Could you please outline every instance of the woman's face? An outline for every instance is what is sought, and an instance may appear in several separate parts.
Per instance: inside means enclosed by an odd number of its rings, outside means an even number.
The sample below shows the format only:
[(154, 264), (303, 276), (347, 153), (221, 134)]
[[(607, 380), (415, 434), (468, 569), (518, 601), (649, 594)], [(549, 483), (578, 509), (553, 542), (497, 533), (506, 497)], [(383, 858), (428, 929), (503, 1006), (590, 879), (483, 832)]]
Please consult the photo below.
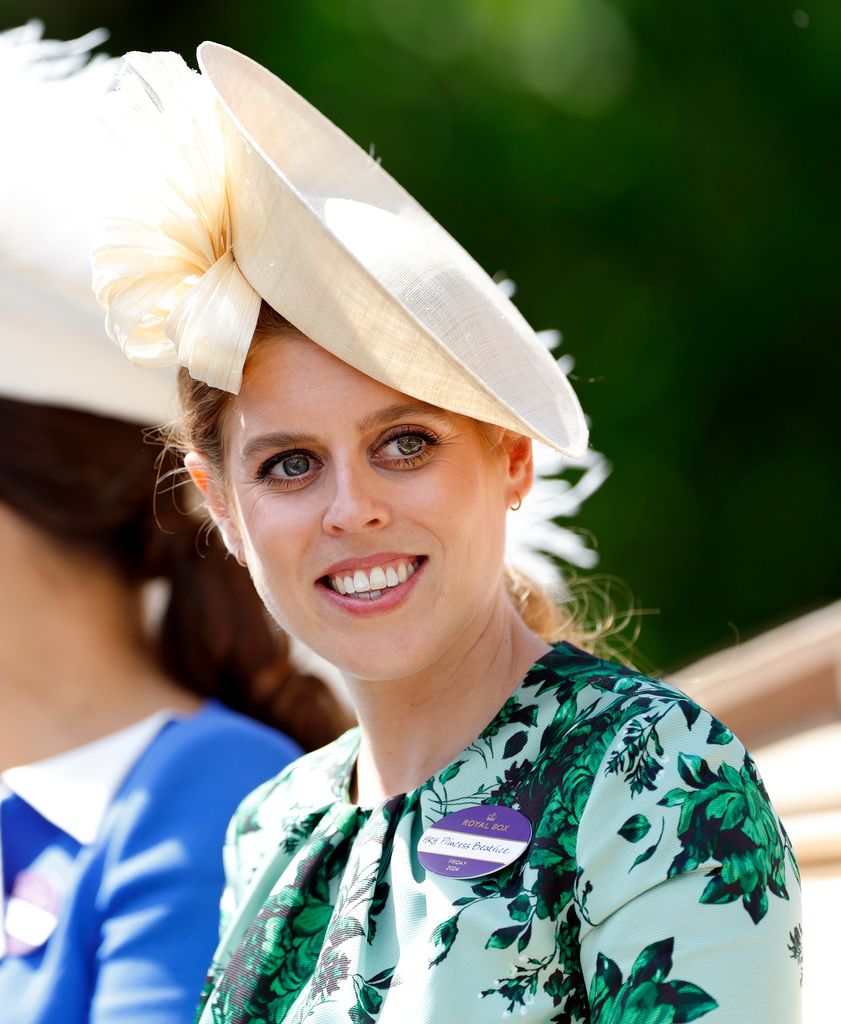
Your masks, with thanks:
[(199, 455), (187, 457), (195, 479), (205, 486), (208, 505), (231, 550), (247, 563), (258, 591), (279, 625), (350, 675), (358, 678), (393, 679), (429, 669), (438, 660), (469, 650), (486, 631), (504, 597), (502, 574), (505, 511), (531, 483), (531, 444), (526, 438), (429, 406), (372, 380), (298, 334), (285, 334), (261, 343), (250, 359), (240, 393), (229, 405), (225, 418), (226, 480), (213, 479)]

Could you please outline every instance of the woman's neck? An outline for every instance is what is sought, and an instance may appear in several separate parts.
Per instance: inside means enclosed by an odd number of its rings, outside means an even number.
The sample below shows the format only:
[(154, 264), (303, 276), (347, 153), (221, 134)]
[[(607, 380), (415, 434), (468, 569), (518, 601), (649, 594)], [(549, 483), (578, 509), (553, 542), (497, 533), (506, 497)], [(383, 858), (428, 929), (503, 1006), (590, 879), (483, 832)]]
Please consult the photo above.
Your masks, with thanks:
[(5, 568), (0, 600), (0, 770), (52, 756), (113, 732), (167, 706), (192, 711), (201, 702), (162, 673), (142, 634), (140, 601), (137, 592), (101, 565), (63, 550), (4, 510), (0, 517), (0, 553)]
[(551, 648), (527, 628), (503, 594), (472, 641), (444, 657), (431, 668), (410, 678), (391, 681), (348, 680), (363, 736), (357, 763), (355, 801), (369, 807), (393, 795), (414, 789), (456, 757), (478, 735), (517, 688), (530, 667)]

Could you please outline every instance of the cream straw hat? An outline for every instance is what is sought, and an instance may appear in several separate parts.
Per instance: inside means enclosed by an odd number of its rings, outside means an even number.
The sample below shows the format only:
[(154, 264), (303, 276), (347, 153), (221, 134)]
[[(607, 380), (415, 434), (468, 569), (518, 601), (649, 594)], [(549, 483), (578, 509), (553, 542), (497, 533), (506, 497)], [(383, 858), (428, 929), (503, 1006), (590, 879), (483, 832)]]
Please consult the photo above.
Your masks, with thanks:
[(326, 350), (387, 386), (443, 408), (522, 432), (574, 458), (587, 450), (587, 426), (575, 393), (543, 343), (489, 276), (373, 159), (287, 85), (249, 58), (218, 44), (204, 42), (197, 53), (202, 75), (191, 72), (176, 54), (127, 54), (105, 121), (131, 148), (94, 255), (94, 287), (107, 316), (107, 330), (132, 361), (148, 365), (182, 364), (196, 378), (234, 393), (238, 390), (261, 298)]
[(96, 114), (117, 72), (117, 62), (98, 57), (89, 62), (90, 52), (108, 33), (94, 32), (73, 42), (42, 40), (43, 25), (36, 21), (0, 34), (0, 92), (9, 99), (0, 106), (0, 130), (4, 147), (0, 171), (0, 305), (0, 395), (18, 400), (74, 408), (145, 425), (161, 424), (177, 412), (174, 374), (170, 371), (144, 372), (128, 364), (110, 343), (102, 328), (102, 317), (90, 289), (90, 238), (94, 223), (94, 200), (97, 190), (96, 173), (104, 168)]

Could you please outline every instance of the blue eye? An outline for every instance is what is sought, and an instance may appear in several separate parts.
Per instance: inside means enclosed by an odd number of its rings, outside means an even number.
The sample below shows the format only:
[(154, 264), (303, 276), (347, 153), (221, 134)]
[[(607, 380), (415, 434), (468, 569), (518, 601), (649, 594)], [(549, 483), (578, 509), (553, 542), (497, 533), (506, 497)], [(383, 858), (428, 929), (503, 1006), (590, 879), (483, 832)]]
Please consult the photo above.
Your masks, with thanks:
[(308, 456), (301, 454), (296, 454), (283, 459), (271, 468), (275, 469), (280, 466), (287, 477), (297, 477), (305, 475), (310, 469), (311, 460)]
[(420, 453), (423, 449), (426, 443), (424, 439), (416, 435), (408, 435), (397, 438), (392, 442), (401, 456), (411, 457)]
[(311, 454), (304, 451), (280, 452), (267, 460), (258, 468), (257, 479), (280, 485), (306, 482), (322, 464), (318, 458)]
[(423, 461), (431, 454), (432, 447), (438, 444), (438, 438), (424, 430), (417, 428), (400, 427), (389, 433), (380, 443), (377, 453), (378, 460), (386, 464), (390, 463), (395, 468), (411, 468)]

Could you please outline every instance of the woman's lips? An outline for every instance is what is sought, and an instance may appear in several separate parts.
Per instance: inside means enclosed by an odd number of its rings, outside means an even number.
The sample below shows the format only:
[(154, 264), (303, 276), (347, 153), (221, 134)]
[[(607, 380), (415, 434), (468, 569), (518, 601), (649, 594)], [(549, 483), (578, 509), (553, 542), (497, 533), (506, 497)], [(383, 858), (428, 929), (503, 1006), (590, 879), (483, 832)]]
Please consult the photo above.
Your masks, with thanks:
[(424, 555), (392, 561), (366, 570), (357, 569), (323, 577), (317, 583), (326, 598), (339, 607), (354, 614), (374, 614), (388, 611), (403, 603), (414, 589), (424, 569), (427, 560)]

